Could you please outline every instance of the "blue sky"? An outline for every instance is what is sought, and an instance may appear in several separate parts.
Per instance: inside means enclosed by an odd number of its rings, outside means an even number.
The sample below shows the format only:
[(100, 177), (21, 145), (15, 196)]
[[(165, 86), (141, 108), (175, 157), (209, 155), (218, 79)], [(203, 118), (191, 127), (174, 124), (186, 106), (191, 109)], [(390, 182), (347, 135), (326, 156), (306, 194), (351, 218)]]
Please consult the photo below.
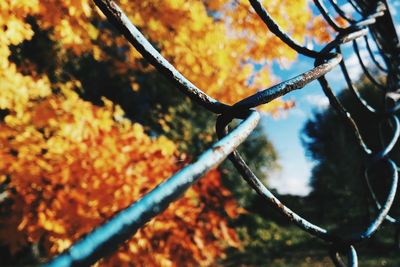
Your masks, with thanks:
[[(269, 138), (274, 145), (279, 155), (279, 161), (281, 168), (280, 172), (271, 173), (267, 182), (270, 187), (277, 189), (279, 193), (286, 194), (307, 195), (310, 191), (309, 183), (313, 162), (305, 156), (305, 151), (301, 143), (300, 136), (305, 123), (308, 119), (312, 118), (313, 111), (322, 110), (328, 106), (328, 101), (324, 94), (318, 82), (314, 81), (302, 89), (290, 93), (283, 98), (287, 100), (295, 100), (296, 106), (278, 119), (275, 119), (269, 116), (264, 116), (261, 122)], [(282, 68), (279, 64), (273, 62), (273, 70), (276, 77), (280, 80), (285, 80), (300, 74), (313, 67), (313, 61), (306, 57), (300, 55), (296, 61), (287, 69)], [(346, 64), (352, 77), (358, 77), (361, 72), (356, 55), (351, 52), (353, 47), (349, 44), (342, 47)], [(338, 66), (326, 76), (336, 94), (345, 87), (345, 82)], [(397, 31), (400, 37), (400, 1), (392, 0), (388, 2), (391, 7), (391, 12), (395, 22)], [(361, 50), (362, 57), (368, 52), (364, 50)], [(363, 42), (359, 42), (360, 48), (364, 47)]]

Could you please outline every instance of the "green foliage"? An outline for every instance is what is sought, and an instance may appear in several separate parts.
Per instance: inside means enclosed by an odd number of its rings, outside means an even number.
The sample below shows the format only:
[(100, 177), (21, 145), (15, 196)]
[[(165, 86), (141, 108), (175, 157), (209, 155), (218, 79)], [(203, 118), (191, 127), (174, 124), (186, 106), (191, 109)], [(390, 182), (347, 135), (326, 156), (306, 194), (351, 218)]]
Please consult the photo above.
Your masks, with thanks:
[[(261, 126), (258, 126), (249, 137), (238, 149), (239, 152), (250, 168), (264, 183), (267, 183), (268, 175), (270, 172), (279, 168), (279, 166), (277, 162), (278, 156), (273, 146), (270, 142)], [(248, 185), (236, 170), (230, 161), (221, 165), (220, 169), (224, 176), (225, 185), (232, 191), (241, 206), (248, 210), (254, 211), (253, 207), (259, 203), (258, 195)]]
[[(345, 122), (331, 107), (324, 111), (316, 114), (312, 120), (308, 121), (305, 127), (303, 140), (310, 157), (317, 162), (312, 172), (312, 184), (313, 190), (310, 196), (310, 202), (315, 204), (315, 218), (318, 222), (327, 224), (328, 227), (345, 234), (360, 230), (360, 226), (369, 222), (376, 212), (365, 182), (364, 171), (368, 163), (368, 158), (358, 144), (354, 134)], [(387, 142), (392, 130), (389, 122), (367, 111), (347, 89), (338, 96), (340, 100), (355, 120), (366, 143), (374, 151), (382, 150), (381, 138), (379, 134), (379, 124), (383, 133), (382, 142)], [(370, 171), (371, 182), (382, 202), (387, 192), (391, 174), (386, 173), (387, 166), (376, 163)], [(364, 99), (374, 107), (378, 109), (382, 108), (382, 100), (383, 92), (375, 88), (363, 78), (358, 84), (359, 90)], [(389, 157), (399, 160), (399, 146), (398, 144)], [(392, 215), (398, 214), (398, 198), (391, 211)]]
[(307, 247), (308, 249), (313, 248), (320, 244), (315, 240), (311, 240), (309, 235), (295, 226), (283, 227), (273, 222), (268, 218), (265, 219), (260, 216), (256, 216), (248, 214), (241, 217), (239, 221), (244, 225), (252, 225), (252, 227), (238, 227), (238, 232), (243, 242), (243, 248), (238, 250), (231, 249), (229, 252), (228, 257), (223, 263), (224, 266), (270, 266), (272, 262), (277, 266), (286, 266), (284, 265), (279, 265), (279, 262), (286, 257), (293, 257), (292, 253), (294, 253), (298, 250)]

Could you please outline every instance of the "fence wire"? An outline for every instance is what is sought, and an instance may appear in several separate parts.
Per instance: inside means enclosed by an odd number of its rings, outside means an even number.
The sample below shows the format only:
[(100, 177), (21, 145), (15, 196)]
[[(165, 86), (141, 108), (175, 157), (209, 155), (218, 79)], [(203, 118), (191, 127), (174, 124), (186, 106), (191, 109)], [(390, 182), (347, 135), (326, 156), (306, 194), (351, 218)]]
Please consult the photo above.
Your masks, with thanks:
[[(259, 0), (249, 0), (253, 8), (269, 29), (287, 45), (299, 53), (313, 59), (315, 68), (293, 78), (261, 91), (230, 106), (210, 97), (181, 74), (160, 54), (130, 21), (116, 3), (111, 0), (93, 0), (97, 6), (135, 48), (161, 73), (192, 100), (218, 116), (216, 120), (216, 130), (219, 141), (199, 156), (195, 162), (190, 164), (159, 185), (139, 200), (117, 214), (107, 222), (97, 228), (44, 266), (86, 266), (94, 263), (103, 257), (113, 252), (147, 222), (164, 210), (204, 174), (222, 162), (225, 158), (229, 158), (245, 181), (261, 196), (263, 200), (271, 205), (291, 222), (312, 235), (328, 243), (330, 247), (329, 253), (335, 266), (358, 266), (357, 253), (353, 245), (371, 237), (385, 220), (390, 223), (400, 225), (400, 220), (388, 214), (396, 194), (398, 182), (398, 165), (388, 156), (399, 138), (400, 128), (397, 112), (400, 108), (400, 45), (386, 1), (352, 0), (347, 1), (361, 18), (357, 20), (346, 13), (336, 0), (329, 0), (329, 6), (344, 20), (351, 26), (342, 27), (321, 0), (313, 0), (316, 6), (325, 20), (336, 33), (336, 37), (319, 51), (310, 49), (298, 43), (282, 30)], [(279, 201), (251, 170), (236, 149), (250, 134), (257, 124), (261, 115), (254, 109), (294, 90), (301, 89), (313, 80), (318, 80), (332, 107), (340, 114), (351, 129), (360, 146), (369, 158), (365, 168), (365, 179), (371, 196), (378, 212), (365, 228), (360, 227), (359, 231), (347, 236), (334, 233), (305, 219)], [(339, 65), (349, 89), (357, 100), (364, 106), (366, 111), (379, 115), (382, 121), (390, 121), (392, 135), (390, 140), (382, 140), (382, 149), (377, 151), (370, 148), (361, 135), (356, 123), (335, 95), (325, 75)], [(353, 50), (365, 75), (375, 87), (384, 92), (384, 109), (378, 109), (371, 106), (360, 95), (352, 81), (341, 51), (341, 45), (353, 42)], [(380, 202), (376, 196), (368, 175), (371, 168), (378, 164), (384, 162), (390, 173), (391, 184), (384, 202)], [(360, 53), (359, 40), (364, 41), (369, 56), (375, 67), (385, 74), (386, 82), (382, 83), (368, 69)], [(243, 120), (235, 129), (229, 132), (227, 127), (234, 118)], [(346, 265), (340, 254), (348, 256)], [(383, 63), (375, 57), (377, 51)], [(375, 52), (371, 46), (371, 41), (376, 45)]]

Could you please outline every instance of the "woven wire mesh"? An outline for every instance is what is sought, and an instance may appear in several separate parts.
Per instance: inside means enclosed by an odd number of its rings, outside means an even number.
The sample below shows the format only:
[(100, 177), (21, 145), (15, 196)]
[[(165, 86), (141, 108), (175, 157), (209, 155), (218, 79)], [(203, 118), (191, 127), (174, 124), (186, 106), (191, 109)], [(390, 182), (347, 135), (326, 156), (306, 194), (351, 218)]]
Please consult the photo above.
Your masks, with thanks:
[[(198, 157), (196, 161), (188, 165), (159, 185), (139, 200), (117, 214), (111, 219), (91, 232), (64, 252), (53, 259), (45, 266), (86, 266), (94, 263), (106, 255), (113, 252), (147, 222), (164, 210), (204, 174), (222, 162), (225, 158), (229, 158), (245, 181), (268, 203), (299, 228), (328, 243), (332, 260), (336, 266), (346, 266), (339, 253), (347, 253), (347, 266), (358, 266), (357, 254), (354, 245), (371, 237), (378, 229), (384, 221), (399, 225), (400, 220), (390, 216), (389, 212), (396, 195), (398, 180), (398, 167), (389, 155), (400, 135), (399, 121), (397, 115), (400, 106), (399, 100), (400, 76), (400, 48), (394, 25), (386, 1), (347, 0), (362, 19), (356, 19), (348, 15), (335, 0), (329, 0), (330, 7), (344, 20), (348, 22), (349, 27), (341, 27), (321, 0), (313, 0), (316, 6), (328, 24), (336, 33), (336, 37), (317, 52), (298, 43), (282, 30), (259, 0), (249, 0), (253, 8), (269, 29), (287, 45), (299, 53), (313, 59), (315, 67), (311, 70), (252, 95), (231, 106), (220, 102), (204, 93), (181, 74), (154, 48), (131, 22), (121, 9), (111, 0), (93, 0), (107, 17), (134, 47), (161, 73), (193, 101), (210, 111), (218, 115), (216, 122), (216, 131), (220, 140)], [(377, 212), (366, 227), (360, 226), (360, 230), (347, 237), (330, 231), (310, 222), (287, 207), (267, 188), (253, 172), (235, 149), (246, 139), (257, 125), (261, 115), (254, 109), (294, 90), (301, 89), (313, 80), (318, 80), (332, 107), (343, 117), (343, 121), (351, 128), (358, 143), (368, 157), (368, 161), (365, 168), (365, 179), (371, 196), (375, 203)], [(392, 135), (390, 139), (383, 142), (381, 150), (376, 151), (370, 148), (361, 135), (356, 123), (335, 95), (325, 75), (339, 65), (349, 89), (356, 99), (364, 106), (366, 111), (378, 115), (382, 120), (390, 122)], [(374, 108), (363, 99), (355, 87), (343, 58), (341, 46), (353, 41), (353, 51), (357, 56), (364, 74), (376, 88), (384, 92), (383, 100), (385, 104), (383, 109)], [(390, 173), (391, 184), (384, 201), (380, 203), (368, 178), (369, 169), (379, 162), (384, 162)], [(369, 55), (375, 67), (385, 74), (386, 84), (380, 81), (368, 69), (361, 55), (357, 39), (363, 39)], [(234, 118), (243, 120), (235, 129), (229, 132), (227, 127)], [(379, 61), (371, 47), (370, 42), (374, 42), (383, 61)]]

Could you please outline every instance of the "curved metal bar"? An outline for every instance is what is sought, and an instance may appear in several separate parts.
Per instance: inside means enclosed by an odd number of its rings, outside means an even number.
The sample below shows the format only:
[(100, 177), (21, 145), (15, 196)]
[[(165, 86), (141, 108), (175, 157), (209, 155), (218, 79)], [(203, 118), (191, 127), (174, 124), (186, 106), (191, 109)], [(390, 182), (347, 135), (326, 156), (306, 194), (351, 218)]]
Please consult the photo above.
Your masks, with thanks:
[[(357, 139), (359, 144), (368, 155), (372, 153), (364, 141), (361, 135), (357, 125), (351, 116), (337, 98), (333, 92), (327, 80), (323, 74), (318, 80), (322, 88), (324, 93), (328, 98), (331, 105), (345, 120), (352, 129)], [(357, 29), (353, 32), (339, 34), (336, 38), (325, 46), (321, 51), (321, 53), (326, 53), (331, 52), (332, 49), (337, 48), (341, 44), (351, 41), (367, 34), (367, 29)], [(322, 63), (324, 59), (320, 58), (316, 58), (314, 66), (318, 66)]]
[[(388, 160), (392, 167), (393, 173), (391, 189), (385, 202), (385, 203), (376, 216), (366, 229), (354, 235), (347, 237), (338, 236), (317, 225), (312, 223), (300, 216), (280, 202), (279, 199), (274, 196), (272, 192), (268, 190), (265, 186), (252, 171), (236, 150), (234, 150), (228, 157), (246, 182), (257, 192), (257, 194), (267, 201), (272, 204), (275, 209), (290, 221), (305, 231), (325, 241), (349, 245), (363, 240), (370, 237), (375, 233), (385, 218), (392, 205), (396, 193), (398, 178), (396, 165), (390, 160)], [(232, 119), (232, 117), (225, 115), (220, 115), (217, 120), (216, 131), (219, 138), (224, 138), (227, 133), (226, 127)]]
[(368, 16), (372, 18), (377, 18), (383, 16), (384, 16), (386, 10), (386, 6), (382, 1), (378, 1), (374, 12)]
[[(375, 10), (375, 12), (371, 15), (374, 15), (380, 12), (382, 12), (386, 10), (386, 8), (385, 4), (381, 1), (378, 0), (377, 3)], [(366, 15), (364, 11), (352, 0), (347, 0), (352, 6), (360, 15), (364, 16)]]
[(378, 50), (379, 51), (383, 51), (382, 44), (379, 43), (378, 38), (376, 35), (376, 33), (372, 31), (370, 31), (370, 35), (371, 35), (374, 42)]
[(369, 238), (375, 233), (386, 218), (395, 198), (397, 190), (398, 178), (397, 167), (395, 163), (391, 159), (387, 159), (387, 160), (391, 167), (393, 173), (392, 178), (392, 183), (390, 187), (390, 190), (385, 201), (383, 205), (379, 210), (377, 215), (373, 221), (369, 225), (365, 231), (350, 238), (349, 241), (352, 243), (359, 242), (365, 239)]
[(332, 261), (336, 267), (354, 267), (358, 267), (358, 260), (357, 253), (355, 249), (352, 245), (350, 245), (347, 254), (348, 262), (347, 266), (346, 265), (343, 261), (339, 253), (337, 248), (333, 245), (330, 250), (329, 253), (332, 260)]
[(315, 4), (319, 10), (321, 14), (328, 23), (334, 30), (338, 32), (341, 32), (346, 29), (338, 25), (336, 21), (329, 15), (329, 12), (323, 3), (319, 0), (313, 0)]
[(111, 0), (94, 0), (95, 3), (106, 16), (115, 26), (138, 51), (146, 59), (161, 73), (169, 80), (173, 82), (181, 91), (187, 95), (194, 101), (212, 112), (219, 114), (230, 107), (214, 99), (206, 94), (198, 88), (187, 79), (159, 53), (132, 23), (129, 19), (115, 2)]
[[(344, 59), (340, 62), (340, 66), (346, 82), (350, 90), (356, 98), (361, 104), (365, 108), (372, 113), (378, 113), (378, 111), (373, 107), (369, 105), (367, 101), (362, 98), (358, 91), (357, 89), (356, 91), (354, 84), (353, 84), (350, 76), (347, 70), (346, 64), (345, 63), (345, 59)], [(338, 45), (336, 49), (339, 54), (341, 54), (341, 49)]]
[(260, 105), (265, 104), (275, 99), (280, 96), (284, 95), (294, 90), (301, 89), (309, 83), (315, 80), (330, 71), (342, 61), (342, 56), (336, 53), (333, 58), (330, 59), (326, 62), (302, 74), (278, 84), (271, 87), (258, 92), (257, 93), (242, 100), (235, 104), (232, 108), (239, 109), (249, 109)]
[(383, 52), (382, 53), (383, 49), (382, 46), (378, 41), (376, 34), (372, 31), (370, 31), (370, 33), (375, 44), (378, 49), (378, 52), (379, 50), (381, 55), (385, 60), (386, 62), (387, 58)]
[(343, 261), (341, 256), (340, 258), (339, 251), (338, 253), (335, 249), (335, 251), (329, 251), (329, 256), (330, 256), (333, 263), (336, 267), (347, 267), (345, 263)]
[(352, 246), (350, 246), (350, 250), (348, 254), (347, 253), (348, 263), (349, 261), (348, 265), (352, 267), (358, 267), (358, 258), (356, 249)]
[[(385, 4), (381, 2), (377, 2), (375, 9), (372, 13), (366, 15), (364, 20), (376, 19), (377, 18), (381, 17), (385, 15), (386, 8)], [(369, 26), (365, 24), (364, 24), (364, 26)], [(371, 24), (375, 22), (370, 23)]]
[[(366, 27), (371, 25), (375, 23), (376, 22), (376, 18), (374, 17), (368, 17), (364, 19), (358, 21), (353, 24), (349, 27)], [(378, 13), (381, 15), (383, 15), (383, 13)]]
[[(391, 151), (398, 140), (399, 136), (400, 127), (399, 126), (399, 122), (397, 116), (394, 115), (391, 117), (394, 122), (395, 127), (393, 136), (390, 141), (388, 145), (385, 145), (383, 140), (381, 137), (381, 143), (382, 143), (384, 147), (388, 147), (389, 148), (384, 148), (383, 151), (388, 150), (388, 152), (384, 153), (380, 152), (386, 156)], [(381, 205), (375, 194), (375, 193), (370, 183), (369, 179), (368, 172), (365, 172), (365, 175), (364, 175), (368, 190), (369, 190), (371, 197), (374, 202), (377, 209), (381, 209)], [(400, 220), (395, 218), (388, 214), (386, 217), (386, 220), (391, 223), (396, 225), (400, 225)], [(400, 170), (397, 166), (397, 171), (399, 172)], [(379, 132), (382, 138), (381, 131), (381, 129)]]
[(351, 4), (354, 9), (361, 15), (365, 14), (364, 13), (356, 3), (355, 4), (353, 0), (347, 0), (347, 2)]
[(384, 14), (384, 11), (376, 11), (376, 12), (370, 15), (369, 16), (370, 19), (376, 18), (384, 16), (385, 12)]
[[(383, 16), (384, 14), (383, 9), (384, 11), (384, 6), (382, 6), (379, 2), (374, 12), (366, 16), (362, 19), (358, 21), (353, 21), (349, 27), (344, 28), (338, 25), (336, 21), (330, 16), (328, 11), (326, 7), (324, 5), (321, 0), (314, 0), (314, 2), (321, 13), (322, 15), (331, 27), (336, 31), (340, 33), (345, 32), (352, 31), (352, 28), (359, 28), (368, 26), (373, 24), (376, 22), (376, 18)], [(332, 0), (330, 0), (331, 2), (332, 4)], [(335, 7), (334, 3), (333, 6)]]
[[(364, 176), (367, 186), (367, 187), (374, 202), (378, 210), (381, 210), (385, 208), (383, 205), (383, 208), (377, 197), (374, 191), (370, 182), (368, 172), (369, 168), (367, 167), (366, 167), (364, 172)], [(389, 222), (396, 225), (400, 225), (400, 220), (394, 218), (390, 215), (388, 214), (390, 210), (390, 206), (385, 217), (383, 218), (385, 219)], [(394, 165), (394, 171), (396, 177), (398, 174), (398, 169), (394, 162), (391, 160), (389, 159), (387, 160), (391, 162), (391, 165)], [(396, 192), (394, 192), (394, 195), (396, 194)], [(392, 197), (394, 198), (396, 196), (394, 196)]]
[(348, 253), (348, 266), (351, 267), (358, 267), (358, 258), (357, 253), (354, 247), (352, 246), (351, 245)]
[[(313, 58), (318, 58), (324, 55), (329, 55), (325, 52), (328, 50), (322, 50), (319, 52), (309, 49), (299, 44), (284, 32), (279, 26), (272, 18), (271, 16), (261, 3), (259, 0), (249, 0), (254, 9), (261, 19), (262, 19), (272, 33), (273, 33), (277, 36), (285, 43), (290, 47), (299, 53)], [(336, 39), (338, 42), (341, 37), (341, 42), (345, 43), (359, 37), (358, 34), (365, 35), (369, 31), (366, 29), (359, 29), (375, 23), (375, 17), (382, 16), (384, 13), (380, 11), (380, 12), (372, 14), (364, 19), (358, 21), (347, 28), (340, 28), (335, 26), (337, 31), (341, 33)], [(335, 23), (330, 17), (322, 3), (318, 0), (314, 0), (317, 6), (329, 24), (329, 20), (330, 22)]]
[(372, 60), (375, 64), (377, 67), (378, 68), (382, 71), (387, 73), (389, 71), (379, 63), (374, 54), (374, 53), (371, 48), (370, 44), (368, 40), (368, 35), (363, 37), (365, 41), (366, 47)]
[[(368, 189), (377, 209), (381, 209), (382, 207), (374, 192), (372, 187), (369, 181), (369, 178), (366, 178), (366, 181)], [(400, 225), (400, 220), (393, 217), (389, 214), (387, 214), (385, 219), (390, 223), (396, 225)]]
[(280, 39), (290, 47), (299, 53), (313, 58), (317, 58), (321, 56), (319, 52), (309, 49), (299, 44), (282, 30), (278, 24), (273, 20), (271, 16), (268, 12), (263, 6), (259, 0), (248, 0), (258, 15), (264, 22), (270, 31), (276, 35)]
[(381, 89), (384, 90), (386, 90), (384, 85), (381, 84), (373, 78), (367, 67), (365, 65), (360, 54), (359, 48), (356, 40), (353, 41), (353, 45), (354, 51), (355, 51), (359, 62), (362, 69), (363, 69), (364, 73), (369, 80), (375, 85)]
[(399, 139), (400, 133), (400, 123), (398, 117), (395, 115), (393, 115), (389, 118), (393, 121), (394, 125), (394, 131), (392, 137), (387, 145), (380, 151), (372, 155), (371, 161), (375, 161), (383, 158), (389, 154), (393, 149)]
[(329, 254), (333, 263), (335, 266), (336, 267), (347, 267), (345, 263), (343, 261), (337, 249), (332, 247), (329, 251)]
[[(344, 44), (359, 38), (368, 34), (368, 29), (364, 28), (360, 28), (356, 25), (358, 27), (354, 27), (354, 31), (348, 32), (347, 32), (343, 35), (339, 35), (338, 38), (341, 42), (341, 44)], [(353, 28), (352, 26), (351, 28)]]
[[(325, 76), (321, 76), (318, 80), (322, 88), (324, 93), (328, 98), (331, 105), (344, 119), (351, 128), (352, 129), (354, 134), (357, 139), (359, 144), (367, 155), (371, 154), (372, 152), (368, 147), (364, 141), (361, 135), (357, 125), (351, 116), (337, 98), (333, 92)], [(318, 59), (315, 64), (319, 64)]]
[[(322, 54), (328, 54), (339, 45), (347, 43), (368, 34), (368, 29), (364, 28), (354, 27), (349, 27), (346, 31), (339, 34), (338, 34), (336, 38), (322, 48), (320, 52)], [(325, 60), (321, 57), (318, 57), (315, 62)]]
[(357, 21), (351, 17), (347, 16), (346, 14), (338, 4), (336, 0), (329, 0), (329, 1), (337, 13), (344, 19), (350, 23), (353, 23)]
[[(246, 182), (257, 192), (259, 196), (273, 205), (283, 216), (287, 218), (292, 222), (305, 231), (315, 236), (327, 241), (334, 241), (335, 239), (327, 230), (310, 222), (303, 218), (280, 202), (273, 194), (258, 178), (252, 171), (236, 150), (228, 156), (228, 157)], [(224, 138), (228, 133), (226, 127), (233, 118), (221, 115), (217, 118), (216, 130), (218, 138)]]
[[(133, 235), (141, 227), (152, 218), (164, 210), (182, 194), (206, 172), (220, 163), (228, 156), (244, 179), (262, 198), (270, 203), (284, 216), (306, 232), (343, 248), (349, 247), (348, 256), (348, 266), (357, 266), (357, 254), (352, 244), (364, 240), (374, 234), (385, 219), (400, 225), (399, 221), (388, 215), (396, 194), (398, 179), (397, 165), (390, 159), (386, 158), (395, 145), (400, 135), (400, 121), (393, 113), (400, 108), (400, 104), (389, 110), (379, 111), (370, 106), (359, 94), (353, 84), (341, 55), (340, 45), (352, 41), (361, 66), (369, 79), (386, 92), (391, 91), (376, 81), (368, 71), (360, 55), (356, 39), (364, 36), (370, 54), (375, 64), (380, 66), (378, 61), (374, 58), (366, 35), (368, 31), (367, 27), (377, 22), (376, 18), (384, 15), (385, 3), (378, 2), (374, 13), (368, 15), (352, 0), (347, 0), (364, 18), (358, 21), (347, 17), (335, 0), (329, 0), (337, 13), (352, 24), (344, 29), (331, 16), (321, 0), (313, 0), (325, 19), (339, 34), (320, 51), (315, 51), (301, 45), (284, 32), (272, 18), (259, 0), (249, 0), (256, 12), (272, 32), (285, 43), (299, 53), (315, 59), (315, 68), (291, 79), (266, 89), (238, 102), (232, 107), (215, 100), (199, 89), (174, 68), (147, 40), (131, 22), (119, 7), (111, 0), (93, 0), (108, 18), (124, 35), (133, 46), (161, 73), (194, 101), (211, 111), (222, 115), (218, 117), (216, 126), (217, 134), (221, 140), (216, 143), (208, 150), (201, 154), (197, 161), (188, 165), (133, 204), (118, 213), (111, 219), (87, 235), (62, 254), (53, 259), (47, 266), (65, 266), (88, 265), (95, 262), (109, 253), (116, 250), (118, 246)], [(258, 113), (249, 109), (268, 102), (291, 91), (302, 88), (314, 79), (318, 79), (333, 108), (340, 114), (351, 127), (360, 145), (369, 156), (369, 164), (365, 169), (365, 177), (370, 192), (378, 209), (376, 216), (364, 230), (347, 237), (340, 236), (308, 221), (281, 203), (263, 184), (247, 165), (235, 148), (242, 143), (256, 126), (260, 117)], [(338, 65), (339, 63), (348, 85), (359, 101), (371, 112), (390, 117), (395, 127), (390, 142), (380, 151), (373, 153), (366, 145), (355, 122), (334, 94), (324, 75)], [(392, 175), (391, 186), (382, 206), (378, 200), (369, 180), (368, 173), (370, 167), (379, 160), (383, 160), (389, 164)], [(243, 122), (228, 134), (226, 127), (234, 117), (245, 118)], [(382, 53), (382, 43), (372, 31), (372, 37), (377, 44), (378, 50)], [(335, 263), (344, 264), (336, 250), (332, 258)], [(381, 54), (386, 64), (390, 66), (389, 55)], [(391, 67), (385, 69), (391, 75)], [(336, 47), (338, 54), (331, 53)]]
[(152, 190), (136, 202), (118, 213), (110, 220), (97, 228), (76, 243), (65, 252), (55, 258), (45, 266), (55, 266), (59, 267), (64, 266), (88, 266), (94, 263), (101, 258), (117, 249), (119, 245), (134, 235), (136, 231), (151, 219), (160, 213), (168, 207), (170, 203), (176, 200), (194, 183), (207, 172), (219, 164), (238, 146), (245, 140), (256, 126), (259, 120), (260, 116), (257, 112), (251, 112), (248, 118), (244, 121), (228, 135), (217, 142), (209, 149), (200, 155), (197, 161), (188, 165)]

